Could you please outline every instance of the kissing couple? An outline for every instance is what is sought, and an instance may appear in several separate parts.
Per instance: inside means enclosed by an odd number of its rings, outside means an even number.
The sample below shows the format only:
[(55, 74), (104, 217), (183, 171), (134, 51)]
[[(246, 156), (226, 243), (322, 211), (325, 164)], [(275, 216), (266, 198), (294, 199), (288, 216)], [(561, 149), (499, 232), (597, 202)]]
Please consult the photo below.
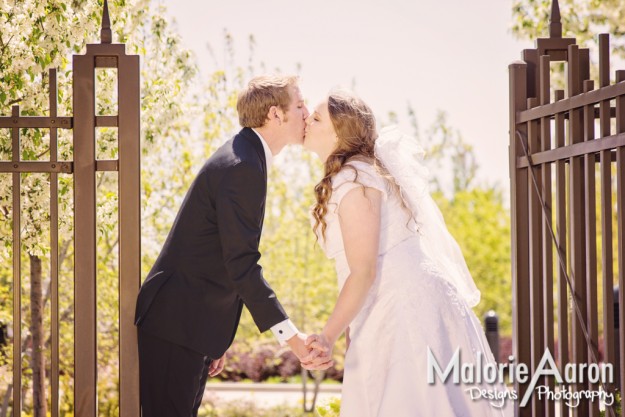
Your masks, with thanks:
[[(242, 130), (218, 149), (204, 164), (187, 193), (158, 258), (141, 287), (137, 302), (135, 322), (138, 328), (141, 409), (143, 417), (197, 417), (207, 378), (218, 374), (224, 369), (225, 353), (235, 336), (243, 304), (247, 307), (260, 332), (271, 331), (281, 345), (288, 345), (307, 370), (322, 370), (332, 366), (333, 345), (344, 332), (347, 338), (341, 406), (342, 417), (493, 416), (505, 415), (486, 401), (473, 401), (463, 386), (451, 383), (429, 384), (426, 376), (428, 348), (441, 363), (448, 363), (457, 348), (461, 349), (464, 362), (477, 360), (478, 353), (494, 362), (480, 323), (471, 309), (481, 298), (457, 245), (427, 189), (428, 181), (421, 148), (414, 140), (395, 129), (378, 130), (371, 108), (352, 92), (333, 92), (310, 113), (294, 76), (261, 76), (253, 78), (238, 96), (237, 109)], [(313, 230), (326, 255), (335, 261), (340, 293), (324, 329), (307, 337), (294, 326), (262, 272), (259, 248), (264, 218), (268, 171), (274, 157), (288, 144), (301, 144), (324, 161), (324, 174), (314, 189), (316, 200), (312, 213)]]

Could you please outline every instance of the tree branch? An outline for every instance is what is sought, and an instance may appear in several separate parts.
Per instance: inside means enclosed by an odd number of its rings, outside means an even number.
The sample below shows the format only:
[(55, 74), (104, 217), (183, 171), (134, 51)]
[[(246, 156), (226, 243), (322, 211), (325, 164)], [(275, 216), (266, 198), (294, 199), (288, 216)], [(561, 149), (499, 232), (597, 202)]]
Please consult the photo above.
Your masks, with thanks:
[(0, 35), (0, 44), (2, 44), (2, 55), (4, 55), (5, 50), (6, 50), (11, 42), (15, 35), (14, 33), (5, 44)]

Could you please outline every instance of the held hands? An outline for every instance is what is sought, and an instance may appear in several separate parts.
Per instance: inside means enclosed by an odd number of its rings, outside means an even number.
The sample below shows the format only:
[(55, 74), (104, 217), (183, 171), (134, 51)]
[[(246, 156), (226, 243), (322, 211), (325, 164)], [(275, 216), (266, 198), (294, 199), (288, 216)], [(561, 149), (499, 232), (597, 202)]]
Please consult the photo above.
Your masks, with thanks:
[(299, 333), (287, 341), (287, 342), (293, 352), (299, 359), (304, 369), (313, 370), (322, 370), (327, 369), (333, 365), (333, 362), (331, 358), (331, 346), (327, 342), (325, 338), (322, 340), (318, 338), (321, 336), (313, 335), (308, 337), (304, 333)]
[(311, 351), (309, 355), (301, 359), (302, 365), (303, 368), (309, 370), (325, 370), (333, 366), (332, 353), (334, 342), (330, 342), (327, 336), (322, 333), (318, 335), (314, 334), (309, 336), (306, 340), (305, 344)]
[(303, 368), (308, 369), (305, 365), (309, 364), (314, 360), (321, 361), (321, 357), (325, 358), (322, 362), (327, 362), (329, 355), (325, 356), (323, 350), (319, 349), (313, 349), (312, 347), (305, 345), (308, 338), (306, 334), (298, 333), (290, 339), (287, 342), (293, 352), (297, 357), (300, 361)]
[(287, 340), (287, 343), (293, 352), (297, 357), (301, 361), (311, 353), (311, 349), (305, 345), (305, 341), (308, 336), (302, 333), (297, 333), (296, 335)]

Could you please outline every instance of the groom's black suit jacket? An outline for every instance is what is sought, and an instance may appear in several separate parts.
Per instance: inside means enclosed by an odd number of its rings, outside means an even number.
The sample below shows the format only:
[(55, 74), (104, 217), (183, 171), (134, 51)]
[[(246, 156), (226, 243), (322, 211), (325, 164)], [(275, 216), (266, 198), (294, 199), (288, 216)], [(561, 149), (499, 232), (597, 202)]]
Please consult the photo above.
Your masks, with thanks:
[(144, 331), (169, 341), (189, 348), (214, 359), (220, 358), (232, 342), (237, 328), (243, 304), (247, 307), (260, 331), (264, 332), (287, 317), (275, 294), (263, 277), (262, 269), (258, 264), (260, 254), (258, 249), (264, 216), (267, 181), (266, 159), (261, 141), (252, 129), (245, 128), (215, 152), (202, 168), (188, 191), (160, 254), (140, 290), (136, 310), (135, 323)]

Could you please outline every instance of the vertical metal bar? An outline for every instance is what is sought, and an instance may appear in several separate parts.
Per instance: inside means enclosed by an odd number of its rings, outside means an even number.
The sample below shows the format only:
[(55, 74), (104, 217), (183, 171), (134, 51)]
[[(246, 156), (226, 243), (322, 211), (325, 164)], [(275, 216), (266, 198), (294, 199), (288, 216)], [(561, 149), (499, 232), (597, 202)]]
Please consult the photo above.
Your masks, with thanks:
[(583, 84), (585, 81), (590, 79), (590, 52), (588, 48), (579, 48), (579, 62), (580, 80), (579, 78), (580, 87), (583, 92)]
[(599, 79), (600, 87), (607, 87), (610, 83), (610, 56), (609, 35), (604, 33), (598, 36), (599, 44)]
[(525, 49), (522, 53), (523, 59), (527, 66), (527, 87), (526, 96), (527, 98), (534, 97), (539, 97), (539, 80), (538, 76), (539, 66), (539, 54), (537, 49)]
[[(542, 235), (543, 262), (542, 266), (543, 286), (544, 336), (544, 344), (554, 355), (554, 324), (553, 301), (553, 244), (548, 225), (552, 222), (552, 174), (551, 163), (546, 163), (541, 166), (543, 174), (541, 187), (543, 191), (543, 199), (546, 203), (547, 213), (543, 214)], [(540, 105), (550, 103), (550, 56), (541, 56), (539, 65), (540, 81)], [(551, 120), (548, 116), (541, 119), (541, 151), (551, 150)], [(555, 405), (553, 401), (546, 401), (545, 408), (545, 416), (551, 417), (555, 415)], [(544, 383), (553, 391), (555, 387), (554, 377), (547, 377)]]
[[(586, 278), (587, 296), (586, 301), (587, 309), (586, 324), (588, 333), (590, 337), (590, 344), (587, 348), (590, 363), (597, 363), (599, 357), (598, 348), (599, 330), (598, 326), (597, 251), (596, 208), (596, 191), (595, 180), (596, 162), (594, 153), (584, 154), (585, 169), (584, 173), (585, 195), (585, 215), (586, 269), (585, 274)], [(592, 141), (595, 137), (595, 105), (586, 105), (584, 109), (584, 141)], [(592, 401), (589, 405), (590, 417), (599, 417), (599, 406), (598, 401)], [(594, 91), (594, 80), (584, 80), (584, 92)], [(599, 385), (588, 382), (590, 390), (597, 391)]]
[[(51, 363), (50, 374), (51, 396), (51, 417), (59, 417), (59, 332), (58, 277), (59, 270), (58, 261), (58, 245), (59, 241), (58, 230), (58, 174), (53, 171), (50, 175), (50, 238), (51, 252), (50, 257), (51, 267), (50, 271), (51, 277), (50, 290), (51, 304)], [(50, 117), (57, 117), (57, 101), (58, 93), (57, 84), (57, 74), (56, 69), (50, 69), (49, 74), (49, 89)], [(50, 162), (58, 162), (58, 129), (53, 126), (50, 130)]]
[[(22, 390), (22, 367), (21, 354), (22, 350), (21, 319), (21, 210), (21, 174), (18, 172), (13, 172), (13, 179), (12, 195), (13, 237), (13, 341), (13, 417), (20, 417), (22, 410), (21, 396)], [(12, 160), (15, 164), (20, 162), (20, 132), (18, 128), (11, 129), (12, 135)], [(19, 106), (12, 106), (12, 116), (16, 118), (20, 117), (20, 113)]]
[(96, 417), (97, 409), (96, 314), (96, 227), (95, 204), (96, 200), (95, 185), (95, 132), (94, 55), (73, 56), (74, 144), (74, 156), (75, 188), (74, 192), (75, 216), (75, 356), (75, 406), (77, 416), (86, 417)]
[[(568, 288), (565, 276), (566, 272), (559, 264), (557, 270), (557, 291), (558, 305), (557, 309), (558, 329), (558, 355), (560, 366), (560, 372), (564, 372), (564, 365), (569, 362), (569, 351)], [(556, 165), (556, 233), (559, 246), (558, 251), (560, 256), (564, 257), (563, 264), (567, 266), (567, 219), (566, 196), (566, 164), (564, 160), (557, 160)], [(555, 116), (555, 143), (557, 149), (565, 146), (565, 117), (564, 113), (557, 113)], [(564, 90), (556, 90), (554, 94), (554, 100), (559, 101), (564, 99)], [(563, 401), (560, 405), (560, 416), (564, 416), (568, 417), (568, 409)]]
[[(611, 150), (605, 150), (600, 152), (601, 204), (601, 234), (602, 238), (601, 247), (603, 302), (604, 362), (614, 365), (616, 361), (615, 354), (615, 348), (613, 294), (613, 280), (612, 205)], [(610, 67), (609, 34), (599, 34), (599, 67), (600, 87), (607, 87), (610, 83)], [(606, 137), (611, 135), (610, 101), (601, 101), (600, 106), (600, 137)], [(619, 369), (615, 365), (615, 380), (609, 390), (614, 393), (614, 387), (619, 387)], [(613, 404), (605, 408), (615, 410)]]
[(140, 415), (139, 396), (139, 377), (137, 339), (137, 333), (134, 324), (134, 313), (136, 300), (140, 284), (140, 255), (141, 251), (140, 242), (140, 100), (139, 56), (120, 56), (118, 76), (119, 84), (119, 181), (119, 223), (120, 295), (120, 417), (134, 417)]
[[(625, 147), (620, 147), (616, 149), (616, 158), (617, 194), (616, 198), (618, 229), (618, 267), (619, 297), (619, 310), (620, 366), (620, 383), (621, 387), (625, 387), (625, 245), (624, 241), (625, 235)], [(616, 98), (616, 127), (617, 133), (625, 133), (625, 96), (620, 96)], [(616, 79), (617, 83), (625, 81), (625, 71), (620, 70), (616, 72)]]
[[(542, 224), (543, 218), (541, 205), (538, 193), (532, 179), (532, 168), (538, 184), (542, 184), (542, 166), (535, 166), (527, 171), (529, 188), (528, 192), (529, 216), (529, 242), (530, 286), (531, 336), (531, 347), (532, 370), (536, 370), (544, 352), (543, 282), (542, 277)], [(538, 119), (528, 122), (528, 146), (530, 154), (539, 152), (541, 147), (539, 133)], [(544, 402), (535, 397), (532, 402), (532, 415), (537, 416), (544, 415)], [(528, 108), (536, 107), (538, 99), (533, 97), (528, 99)], [(544, 380), (539, 381), (543, 384)]]
[[(573, 157), (569, 159), (570, 179), (570, 190), (571, 256), (571, 264), (574, 293), (572, 297), (581, 312), (581, 317), (585, 319), (587, 315), (585, 275), (586, 268), (585, 251), (585, 229), (583, 221), (585, 217), (584, 208), (583, 157)], [(574, 304), (572, 311), (572, 351), (574, 363), (579, 364), (588, 363), (587, 347), (582, 327), (584, 326), (577, 314), (577, 309)], [(568, 49), (568, 80), (569, 98), (581, 93), (582, 84), (581, 82), (579, 49), (578, 45), (570, 45)], [(579, 109), (570, 110), (569, 124), (570, 144), (581, 143), (583, 136), (583, 119)], [(579, 406), (573, 409), (573, 417), (586, 417), (588, 413), (588, 401), (581, 401)], [(584, 383), (574, 383), (574, 391), (586, 390)]]
[[(531, 350), (528, 343), (531, 339), (531, 333), (530, 320), (523, 307), (529, 305), (530, 299), (529, 276), (529, 269), (526, 261), (529, 257), (529, 236), (528, 223), (529, 219), (528, 200), (528, 178), (527, 168), (517, 168), (517, 158), (524, 154), (522, 145), (517, 137), (517, 130), (522, 134), (527, 134), (527, 124), (516, 124), (516, 113), (525, 109), (527, 104), (527, 64), (521, 61), (517, 61), (509, 65), (510, 117), (510, 144), (511, 214), (512, 277), (513, 283), (513, 352), (517, 363), (531, 363)], [(531, 398), (530, 407), (519, 408), (519, 402), (515, 402), (515, 416), (520, 417), (531, 417)], [(527, 390), (529, 384), (515, 381), (515, 389), (521, 399)]]

